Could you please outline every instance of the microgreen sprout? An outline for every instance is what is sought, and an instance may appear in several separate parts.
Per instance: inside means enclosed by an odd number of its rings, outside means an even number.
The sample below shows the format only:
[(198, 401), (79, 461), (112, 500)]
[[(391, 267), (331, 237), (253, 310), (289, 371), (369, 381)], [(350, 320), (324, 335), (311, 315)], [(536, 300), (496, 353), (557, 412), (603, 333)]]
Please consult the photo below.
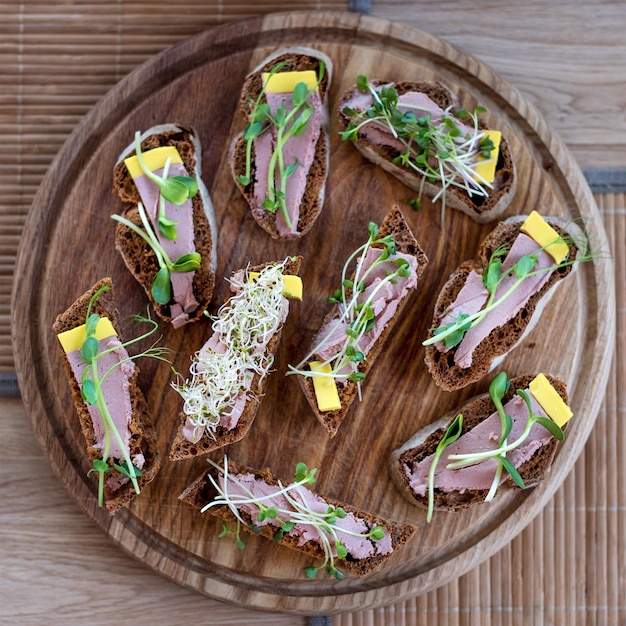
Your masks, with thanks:
[[(301, 164), (296, 157), (293, 163), (285, 164), (284, 149), (289, 138), (300, 136), (306, 129), (314, 109), (309, 100), (311, 94), (317, 90), (324, 77), (325, 65), (320, 61), (317, 84), (309, 90), (305, 82), (298, 82), (291, 93), (291, 103), (282, 103), (273, 114), (268, 104), (262, 100), (267, 91), (264, 85), (256, 100), (250, 103), (251, 110), (249, 120), (244, 129), (243, 138), (246, 142), (246, 154), (245, 173), (237, 177), (238, 182), (244, 186), (250, 185), (251, 179), (252, 147), (255, 139), (266, 132), (272, 132), (275, 136), (272, 154), (270, 158), (267, 177), (267, 196), (262, 203), (263, 209), (275, 213), (280, 210), (288, 228), (292, 227), (286, 203), (287, 180)], [(277, 63), (270, 71), (266, 85), (272, 76), (284, 69), (286, 62)], [(277, 173), (279, 182), (278, 188), (276, 184)]]
[[(349, 380), (359, 384), (365, 378), (365, 374), (357, 369), (360, 363), (367, 358), (362, 343), (365, 335), (373, 329), (376, 323), (374, 304), (379, 293), (390, 283), (395, 283), (400, 279), (411, 276), (412, 271), (408, 261), (397, 253), (395, 242), (392, 235), (380, 236), (378, 226), (373, 222), (368, 225), (368, 240), (350, 255), (343, 267), (341, 275), (341, 286), (329, 297), (329, 302), (338, 305), (339, 316), (333, 322), (326, 333), (297, 366), (289, 366), (288, 374), (297, 374), (309, 377), (331, 377), (337, 380)], [(332, 370), (328, 373), (314, 372), (304, 368), (313, 356), (322, 352), (341, 326), (345, 327), (345, 339), (337, 352), (324, 360), (322, 365), (330, 365)], [(384, 263), (396, 268), (387, 270), (385, 276), (379, 282), (364, 298), (363, 295), (376, 271)], [(381, 248), (379, 256), (365, 269), (365, 260), (371, 248)], [(349, 267), (356, 259), (356, 268), (352, 279), (348, 278)]]
[[(200, 510), (204, 512), (214, 507), (227, 506), (236, 520), (236, 529), (231, 531), (223, 521), (223, 529), (219, 537), (234, 533), (239, 547), (245, 547), (239, 535), (242, 526), (257, 534), (260, 530), (258, 524), (267, 523), (277, 528), (272, 538), (277, 542), (298, 527), (314, 529), (324, 556), (323, 565), (305, 567), (306, 578), (313, 578), (321, 568), (337, 579), (343, 578), (343, 573), (336, 567), (336, 559), (344, 559), (349, 556), (348, 550), (340, 539), (340, 535), (365, 538), (375, 542), (385, 538), (385, 531), (380, 524), (368, 529), (364, 520), (360, 520), (339, 506), (328, 505), (325, 510), (314, 510), (309, 500), (318, 498), (306, 487), (315, 483), (316, 468), (309, 470), (304, 463), (298, 463), (293, 482), (285, 485), (279, 480), (269, 492), (264, 488), (264, 495), (256, 495), (239, 476), (229, 472), (227, 457), (225, 455), (222, 466), (209, 459), (209, 463), (219, 472), (217, 480), (210, 472), (207, 476), (218, 495)], [(339, 521), (353, 516), (366, 529), (362, 532), (356, 532), (338, 525)], [(242, 511), (246, 512), (252, 522), (246, 522), (242, 516)]]
[(196, 252), (187, 253), (172, 262), (160, 242), (151, 225), (142, 203), (140, 201), (137, 206), (143, 228), (124, 217), (114, 214), (111, 218), (129, 228), (143, 239), (154, 252), (160, 269), (155, 276), (150, 290), (156, 303), (163, 305), (168, 304), (172, 298), (171, 277), (170, 272), (190, 272), (198, 270), (201, 265), (201, 255)]
[[(482, 309), (472, 314), (460, 312), (455, 319), (448, 323), (430, 330), (434, 334), (423, 342), (424, 347), (441, 342), (447, 348), (452, 348), (461, 343), (467, 331), (480, 323), (490, 312), (498, 307), (510, 297), (520, 286), (528, 278), (542, 274), (551, 273), (577, 263), (587, 262), (593, 259), (598, 255), (590, 250), (588, 240), (576, 241), (570, 236), (559, 237), (556, 241), (577, 245), (578, 252), (574, 258), (570, 253), (563, 261), (544, 267), (536, 268), (539, 253), (551, 244), (546, 245), (527, 255), (523, 255), (504, 272), (502, 258), (508, 254), (509, 248), (505, 246), (499, 247), (492, 253), (482, 276), (483, 283), (489, 294), (486, 302)], [(504, 293), (496, 295), (499, 285), (509, 278), (514, 276), (514, 280)]]
[(428, 507), (426, 520), (428, 524), (432, 519), (434, 508), (434, 504), (435, 474), (437, 465), (443, 453), (447, 447), (456, 441), (462, 435), (463, 414), (458, 414), (447, 429), (443, 437), (437, 445), (429, 470), (428, 479)]
[[(438, 121), (434, 121), (428, 109), (404, 102), (400, 102), (397, 90), (392, 86), (384, 85), (378, 89), (362, 74), (357, 80), (357, 89), (361, 92), (371, 94), (372, 104), (366, 110), (358, 110), (348, 107), (343, 108), (343, 114), (350, 119), (345, 130), (339, 133), (343, 140), (358, 140), (359, 132), (369, 124), (387, 129), (400, 147), (398, 155), (393, 159), (393, 163), (412, 170), (422, 177), (417, 203), (421, 199), (425, 182), (440, 182), (441, 188), (433, 198), (435, 202), (441, 198), (442, 202), (441, 216), (444, 220), (447, 190), (452, 187), (460, 188), (470, 196), (488, 196), (492, 185), (476, 171), (478, 155), (491, 159), (494, 143), (478, 125), (478, 114), (486, 110), (482, 107), (476, 107), (473, 112), (462, 110), (452, 114), (449, 106)], [(467, 119), (467, 125), (459, 125), (459, 118)]]
[(480, 452), (460, 454), (452, 454), (448, 456), (448, 469), (455, 469), (479, 463), (488, 459), (497, 459), (498, 463), (492, 484), (485, 500), (488, 501), (492, 500), (501, 481), (502, 471), (506, 470), (517, 485), (522, 488), (526, 487), (524, 481), (516, 468), (506, 455), (521, 446), (527, 439), (534, 424), (540, 424), (554, 437), (559, 441), (563, 441), (564, 437), (563, 429), (551, 419), (534, 413), (529, 394), (524, 389), (517, 389), (515, 394), (524, 400), (527, 408), (528, 418), (523, 431), (516, 440), (508, 444), (507, 440), (513, 426), (512, 418), (504, 411), (502, 400), (509, 388), (510, 382), (505, 372), (501, 372), (492, 381), (489, 388), (489, 394), (499, 415), (501, 423), (501, 434), (497, 448)]
[(180, 385), (172, 384), (184, 401), (183, 411), (200, 434), (206, 429), (214, 433), (222, 416), (231, 415), (237, 395), (246, 393), (255, 374), (263, 378), (273, 365), (273, 354), (267, 350), (267, 345), (280, 325), (286, 301), (284, 294), (284, 262), (263, 268), (255, 281), (234, 277), (231, 282), (238, 292), (220, 308), (213, 322), (213, 332), (219, 336), (220, 350), (205, 347), (194, 355), (190, 369), (190, 378)]
[(160, 194), (159, 198), (158, 227), (161, 233), (169, 239), (177, 239), (175, 227), (177, 223), (165, 216), (165, 200), (175, 205), (182, 205), (189, 199), (193, 198), (198, 192), (199, 187), (196, 179), (188, 176), (176, 176), (168, 177), (170, 162), (169, 157), (165, 163), (162, 176), (157, 175), (149, 169), (144, 160), (141, 145), (141, 133), (136, 131), (134, 140), (136, 156), (140, 167), (144, 174), (158, 186)]
[[(112, 372), (125, 364), (144, 356), (166, 361), (165, 357), (166, 349), (158, 347), (154, 344), (135, 356), (128, 356), (126, 348), (151, 336), (158, 328), (158, 324), (148, 317), (138, 316), (134, 318), (137, 323), (146, 323), (150, 325), (150, 329), (136, 338), (123, 343), (116, 342), (112, 347), (101, 350), (99, 342), (95, 335), (100, 318), (98, 314), (90, 312), (94, 303), (101, 294), (109, 289), (109, 285), (105, 284), (92, 295), (88, 304), (85, 322), (85, 331), (86, 337), (80, 349), (81, 359), (86, 365), (81, 376), (81, 395), (86, 403), (97, 408), (103, 427), (105, 437), (101, 458), (93, 460), (93, 468), (87, 473), (98, 472), (98, 505), (103, 506), (105, 474), (111, 469), (109, 462), (110, 458), (115, 469), (130, 479), (136, 493), (140, 493), (137, 479), (142, 472), (134, 466), (128, 449), (112, 417), (103, 392), (103, 385)], [(103, 373), (98, 367), (98, 362), (103, 356), (116, 351), (121, 357)], [(112, 437), (124, 455), (118, 464), (110, 455)]]

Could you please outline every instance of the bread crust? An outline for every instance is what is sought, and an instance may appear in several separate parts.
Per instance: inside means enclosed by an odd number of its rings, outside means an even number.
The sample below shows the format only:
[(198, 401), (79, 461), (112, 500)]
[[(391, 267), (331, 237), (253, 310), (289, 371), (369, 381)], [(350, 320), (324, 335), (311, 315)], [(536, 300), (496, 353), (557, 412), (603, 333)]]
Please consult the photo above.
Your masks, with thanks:
[[(459, 187), (449, 187), (446, 191), (446, 206), (463, 212), (479, 223), (487, 223), (493, 221), (503, 214), (514, 196), (517, 184), (515, 165), (508, 142), (503, 135), (497, 163), (494, 187), (488, 197), (480, 196), (471, 197)], [(418, 192), (422, 190), (425, 195), (432, 198), (442, 189), (441, 182), (424, 180), (420, 174), (409, 168), (394, 164), (393, 160), (399, 155), (398, 151), (386, 146), (377, 145), (368, 140), (363, 134), (359, 134), (357, 140), (353, 142), (355, 146), (364, 157), (378, 165), (391, 174), (411, 189)], [(404, 81), (395, 83), (373, 80), (369, 82), (376, 88), (385, 85), (395, 86), (399, 96), (412, 91), (424, 93), (442, 109), (458, 105), (457, 98), (446, 85), (438, 81)], [(357, 90), (355, 85), (343, 94), (339, 102), (338, 111), (339, 122), (342, 130), (346, 130), (351, 118), (343, 112), (347, 102)], [(479, 120), (479, 128), (485, 129), (484, 125)]]
[[(183, 411), (179, 412), (179, 425), (170, 449), (169, 460), (176, 461), (191, 458), (209, 453), (214, 450), (240, 440), (247, 434), (256, 416), (268, 380), (268, 376), (261, 377), (259, 373), (255, 373), (249, 388), (245, 406), (235, 428), (229, 430), (221, 426), (217, 427), (215, 433), (210, 433), (207, 428), (198, 442), (191, 442), (184, 437), (183, 430), (187, 417)], [(301, 256), (289, 258), (284, 267), (284, 274), (298, 275), (302, 260)], [(283, 325), (281, 324), (268, 343), (267, 348), (267, 353), (275, 354), (282, 335)], [(245, 271), (258, 272), (270, 265), (275, 265), (277, 262), (270, 262), (249, 268)]]
[[(425, 363), (436, 384), (441, 388), (447, 391), (457, 390), (481, 379), (497, 366), (502, 360), (534, 327), (538, 322), (544, 309), (561, 281), (576, 270), (578, 264), (574, 263), (554, 271), (547, 282), (509, 322), (495, 329), (478, 345), (473, 354), (471, 367), (463, 369), (454, 363), (455, 347), (446, 352), (440, 352), (434, 344), (425, 347)], [(438, 295), (434, 310), (433, 319), (427, 338), (433, 337), (433, 329), (437, 327), (449, 306), (453, 303), (466, 281), (467, 277), (472, 270), (482, 273), (494, 251), (503, 245), (511, 246), (513, 242), (520, 232), (521, 225), (527, 216), (514, 216), (502, 222), (485, 238), (480, 247), (476, 259), (463, 262), (450, 276)], [(582, 241), (582, 232), (575, 224), (547, 216), (546, 220), (561, 236), (567, 236), (574, 241)], [(578, 250), (575, 244), (570, 243), (570, 259), (576, 259)]]
[[(189, 313), (188, 322), (194, 322), (202, 318), (211, 301), (215, 285), (215, 275), (217, 264), (217, 225), (213, 207), (208, 190), (201, 178), (201, 145), (194, 129), (174, 124), (166, 124), (150, 128), (141, 135), (142, 152), (158, 147), (174, 145), (178, 151), (188, 174), (196, 179), (200, 191), (192, 198), (192, 205), (195, 249), (201, 256), (201, 267), (194, 273), (193, 292), (199, 304), (195, 310)], [(138, 235), (125, 225), (118, 223), (116, 227), (115, 245), (126, 266), (143, 288), (157, 314), (165, 321), (171, 323), (170, 303), (163, 305), (156, 302), (151, 293), (152, 284), (159, 267), (156, 256), (148, 244)], [(136, 205), (141, 199), (134, 183), (124, 164), (124, 159), (136, 153), (132, 142), (120, 155), (113, 171), (113, 191), (124, 203), (123, 216), (141, 228), (141, 221)]]
[[(351, 381), (337, 385), (341, 405), (340, 409), (323, 412), (319, 410), (314, 389), (312, 377), (298, 375), (298, 380), (310, 406), (316, 416), (331, 438), (335, 436), (358, 394), (358, 383)], [(407, 224), (398, 207), (394, 205), (380, 227), (379, 236), (394, 235), (397, 250), (403, 253), (412, 255), (418, 260), (417, 277), (419, 281), (428, 264), (428, 259)], [(408, 300), (410, 293), (407, 293), (398, 305), (395, 315), (385, 327), (363, 361), (358, 364), (358, 371), (367, 375), (381, 351), (397, 320), (400, 316)], [(338, 306), (334, 305), (322, 322), (321, 328), (338, 313)]]
[[(145, 463), (137, 480), (140, 490), (155, 478), (160, 468), (160, 457), (154, 425), (148, 411), (146, 400), (138, 384), (139, 369), (136, 364), (129, 382), (132, 413), (129, 428), (131, 433), (129, 452), (131, 457), (141, 453), (145, 457)], [(84, 324), (88, 305), (91, 298), (101, 287), (108, 285), (109, 289), (100, 294), (93, 304), (91, 312), (109, 318), (121, 342), (123, 341), (120, 331), (119, 316), (116, 306), (111, 278), (107, 277), (98, 282), (87, 292), (80, 297), (63, 313), (58, 315), (52, 327), (53, 333), (58, 334)], [(102, 458), (102, 451), (94, 447), (96, 440), (92, 421), (86, 402), (82, 399), (80, 386), (73, 373), (65, 352), (61, 350), (70, 388), (85, 441), (87, 454), (90, 462)], [(104, 494), (104, 503), (109, 513), (113, 514), (137, 495), (129, 479), (121, 487), (112, 490), (105, 481)], [(110, 472), (106, 476), (118, 476), (123, 479), (124, 475), (113, 468), (113, 461), (109, 459)]]
[(250, 112), (250, 103), (258, 98), (263, 88), (262, 73), (270, 71), (279, 62), (285, 62), (285, 71), (298, 71), (313, 70), (318, 74), (321, 60), (324, 64), (325, 70), (319, 89), (326, 115), (315, 150), (315, 157), (307, 176), (306, 187), (300, 209), (297, 232), (281, 236), (276, 229), (276, 214), (266, 210), (256, 209), (254, 196), (255, 154), (252, 146), (252, 157), (251, 182), (247, 185), (242, 185), (237, 177), (245, 173), (246, 155), (246, 142), (241, 131), (232, 141), (229, 151), (229, 164), (234, 181), (249, 206), (252, 215), (256, 222), (274, 239), (295, 239), (300, 238), (310, 231), (322, 211), (325, 195), (325, 185), (328, 173), (330, 149), (328, 130), (328, 119), (327, 104), (328, 92), (332, 78), (333, 66), (331, 59), (319, 51), (305, 47), (293, 47), (277, 51), (268, 57), (247, 76), (243, 84), (239, 106), (241, 114), (247, 123)]
[[(352, 558), (336, 559), (337, 566), (359, 576), (366, 575), (378, 567), (414, 535), (416, 528), (409, 524), (389, 520), (338, 501), (322, 496), (327, 503), (334, 507), (341, 507), (346, 511), (364, 520), (370, 528), (380, 525), (391, 536), (393, 551), (389, 555), (377, 554), (358, 560)], [(213, 467), (204, 471), (178, 498), (198, 509), (202, 508), (216, 497), (217, 493), (207, 477), (209, 473), (217, 480), (218, 471)], [(323, 549), (317, 543), (310, 541), (301, 546), (298, 545), (298, 539), (286, 534), (282, 538), (274, 542), (317, 559), (324, 559)], [(269, 468), (258, 470), (234, 463), (229, 458), (228, 462), (229, 474), (249, 473), (271, 485), (278, 485), (278, 479)], [(237, 519), (226, 505), (211, 508), (208, 512), (233, 527)], [(259, 526), (259, 534), (272, 540), (277, 527), (269, 525)], [(241, 511), (241, 516), (247, 524), (252, 524), (251, 515)], [(252, 532), (247, 526), (243, 526), (248, 532)]]
[[(408, 479), (403, 470), (404, 466), (418, 462), (434, 453), (437, 447), (453, 420), (459, 413), (463, 414), (462, 433), (467, 433), (497, 410), (488, 393), (484, 393), (469, 399), (462, 405), (417, 432), (390, 455), (389, 464), (390, 473), (395, 486), (408, 502), (424, 508), (428, 508), (428, 494), (421, 496), (411, 490)], [(532, 457), (518, 468), (520, 474), (527, 488), (534, 486), (547, 477), (558, 446), (558, 441), (553, 437), (548, 443), (537, 450)], [(463, 493), (457, 492), (445, 492), (434, 489), (434, 509), (452, 511), (471, 507), (483, 501), (490, 490), (467, 490)], [(508, 393), (504, 396), (503, 403), (509, 401), (515, 394), (517, 389), (526, 389), (537, 374), (527, 374), (511, 379)], [(545, 375), (566, 404), (569, 400), (565, 383), (554, 376)], [(512, 480), (509, 474), (504, 473), (501, 485), (510, 484)]]

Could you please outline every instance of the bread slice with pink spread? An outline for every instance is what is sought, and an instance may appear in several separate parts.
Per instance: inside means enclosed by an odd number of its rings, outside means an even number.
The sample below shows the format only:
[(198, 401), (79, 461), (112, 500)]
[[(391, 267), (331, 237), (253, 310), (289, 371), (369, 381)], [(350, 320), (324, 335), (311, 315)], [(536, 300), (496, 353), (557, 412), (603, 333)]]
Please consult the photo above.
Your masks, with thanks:
[(329, 163), (329, 150), (327, 98), (332, 78), (333, 66), (331, 59), (319, 51), (305, 47), (292, 47), (276, 51), (260, 63), (245, 79), (241, 93), (240, 110), (246, 122), (245, 130), (236, 136), (230, 148), (229, 163), (234, 180), (250, 208), (253, 218), (272, 237), (278, 239), (293, 239), (302, 237), (312, 228), (323, 208)]
[[(113, 192), (124, 202), (121, 216), (113, 216), (117, 221), (115, 245), (128, 269), (144, 289), (157, 314), (176, 328), (201, 319), (213, 296), (217, 258), (217, 224), (209, 192), (201, 178), (202, 147), (195, 129), (174, 124), (163, 124), (151, 128), (137, 135), (136, 140), (125, 148), (120, 155), (113, 171)], [(195, 189), (186, 196), (170, 201), (154, 176), (180, 188), (180, 180), (191, 182)], [(149, 230), (159, 242), (157, 250), (145, 240)], [(144, 168), (137, 157), (137, 142), (140, 147)], [(166, 262), (176, 267), (166, 270)]]
[(467, 111), (459, 112), (457, 97), (440, 81), (406, 81), (396, 82), (376, 80), (368, 81), (366, 77), (359, 77), (357, 84), (346, 91), (339, 100), (338, 111), (342, 138), (351, 140), (364, 157), (380, 166), (418, 194), (418, 200), (422, 194), (441, 202), (443, 216), (446, 207), (461, 211), (480, 224), (496, 220), (507, 208), (515, 192), (517, 181), (513, 156), (509, 144), (499, 131), (488, 131), (477, 115), (472, 119)]
[(525, 337), (540, 320), (542, 312), (556, 289), (576, 268), (578, 263), (588, 260), (593, 256), (588, 250), (588, 244), (579, 227), (575, 223), (552, 217), (542, 218), (536, 211), (527, 216), (514, 216), (500, 223), (483, 241), (475, 259), (463, 262), (450, 276), (442, 288), (435, 303), (432, 323), (426, 340), (425, 363), (436, 384), (445, 390), (459, 389), (483, 378)]
[(389, 520), (380, 516), (314, 493), (309, 487), (315, 480), (315, 470), (308, 470), (304, 464), (298, 464), (292, 482), (281, 480), (268, 468), (258, 470), (237, 464), (226, 457), (219, 463), (211, 462), (210, 468), (205, 470), (178, 498), (202, 511), (207, 511), (221, 520), (220, 535), (235, 534), (239, 548), (246, 545), (239, 535), (241, 529), (272, 540), (279, 546), (297, 550), (317, 560), (323, 559), (322, 565), (305, 567), (306, 577), (313, 578), (320, 569), (337, 578), (342, 578), (344, 569), (359, 576), (366, 575), (379, 567), (413, 536), (416, 530), (413, 525)]

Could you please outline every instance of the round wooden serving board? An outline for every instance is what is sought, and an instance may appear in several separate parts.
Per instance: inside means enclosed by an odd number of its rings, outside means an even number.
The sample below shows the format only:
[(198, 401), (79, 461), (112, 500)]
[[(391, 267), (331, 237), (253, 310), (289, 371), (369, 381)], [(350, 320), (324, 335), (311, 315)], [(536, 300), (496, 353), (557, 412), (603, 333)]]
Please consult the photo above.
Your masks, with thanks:
[[(567, 381), (575, 415), (546, 482), (533, 490), (503, 490), (495, 502), (457, 513), (436, 513), (432, 525), (425, 525), (425, 512), (408, 504), (393, 487), (387, 469), (388, 455), (412, 433), (488, 386), (487, 380), (454, 394), (440, 391), (424, 367), (422, 346), (436, 295), (450, 273), (465, 259), (474, 258), (479, 242), (494, 225), (480, 226), (458, 212), (448, 211), (443, 229), (438, 208), (426, 202), (417, 213), (406, 204), (415, 195), (338, 138), (335, 108), (339, 95), (354, 83), (358, 74), (389, 80), (440, 79), (458, 94), (462, 107), (487, 106), (486, 122), (508, 136), (517, 167), (518, 191), (507, 215), (538, 211), (584, 221), (594, 246), (608, 250), (598, 211), (577, 165), (537, 112), (519, 93), (480, 62), (432, 36), (403, 26), (354, 14), (290, 13), (231, 24), (198, 35), (157, 56), (118, 84), (85, 118), (62, 149), (41, 185), (25, 228), (16, 273), (13, 326), (15, 355), (21, 390), (39, 440), (64, 485), (108, 536), (142, 561), (175, 581), (218, 599), (254, 608), (312, 614), (368, 608), (396, 601), (441, 585), (484, 560), (519, 532), (544, 505), (564, 479), (584, 445), (602, 401), (614, 343), (614, 301), (611, 265), (606, 255), (584, 265), (557, 291), (532, 335), (509, 355), (503, 366), (511, 376), (543, 370)], [(101, 277), (112, 276), (127, 338), (135, 335), (128, 316), (145, 311), (147, 299), (113, 247), (115, 226), (110, 216), (122, 207), (111, 191), (111, 174), (116, 158), (137, 131), (166, 121), (195, 126), (203, 142), (203, 173), (216, 209), (219, 231), (218, 285), (212, 311), (229, 295), (225, 277), (239, 267), (302, 253), (305, 301), (293, 304), (261, 408), (247, 438), (225, 450), (232, 459), (256, 467), (268, 466), (283, 479), (291, 479), (297, 461), (319, 469), (316, 492), (418, 527), (415, 537), (368, 577), (305, 579), (303, 569), (311, 559), (256, 536), (246, 536), (246, 550), (238, 550), (231, 536), (218, 540), (219, 522), (178, 501), (179, 494), (205, 467), (206, 459), (164, 464), (159, 475), (130, 506), (111, 517), (96, 505), (94, 481), (88, 478), (84, 447), (52, 325), (54, 318)], [(245, 74), (276, 48), (299, 44), (315, 47), (329, 55), (335, 66), (330, 95), (331, 164), (324, 211), (313, 230), (300, 242), (274, 242), (255, 224), (233, 182), (225, 159), (231, 137), (244, 125), (235, 109)], [(400, 206), (431, 262), (364, 386), (363, 401), (354, 407), (335, 438), (330, 441), (307, 405), (295, 378), (284, 376), (287, 364), (299, 361), (328, 309), (326, 298), (338, 285), (340, 269), (349, 252), (365, 240), (368, 221), (381, 221), (393, 202)], [(164, 459), (177, 423), (180, 399), (170, 386), (172, 375), (167, 364), (142, 360), (140, 381), (156, 423)], [(174, 367), (186, 376), (190, 358), (211, 332), (209, 320), (176, 331), (161, 323), (164, 344), (172, 349)]]

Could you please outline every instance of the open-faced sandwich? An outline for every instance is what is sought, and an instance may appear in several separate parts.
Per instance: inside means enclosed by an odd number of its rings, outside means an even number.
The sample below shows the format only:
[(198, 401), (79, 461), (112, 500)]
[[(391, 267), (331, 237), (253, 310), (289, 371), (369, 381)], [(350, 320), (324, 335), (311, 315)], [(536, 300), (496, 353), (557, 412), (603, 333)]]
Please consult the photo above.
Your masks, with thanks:
[(451, 511), (469, 507), (481, 502), (492, 500), (501, 485), (513, 483), (522, 488), (533, 486), (545, 478), (549, 470), (567, 421), (572, 417), (565, 384), (557, 378), (543, 374), (519, 376), (509, 381), (504, 371), (493, 379), (488, 393), (470, 399), (459, 408), (419, 431), (391, 455), (390, 470), (395, 484), (408, 501), (428, 509), (427, 521), (431, 520), (434, 510)]
[(139, 371), (133, 360), (144, 355), (162, 359), (162, 351), (154, 347), (134, 356), (129, 356), (127, 346), (143, 339), (156, 330), (156, 323), (146, 318), (139, 319), (150, 324), (152, 328), (140, 337), (126, 342), (121, 338), (111, 279), (105, 277), (77, 300), (63, 313), (57, 317), (53, 327), (63, 350), (64, 363), (92, 467), (88, 473), (98, 475), (98, 505), (105, 505), (111, 514), (135, 497), (145, 485), (154, 479), (160, 466), (160, 460), (154, 427), (143, 395), (137, 384)]
[(350, 139), (364, 156), (380, 166), (418, 193), (417, 204), (423, 193), (441, 203), (442, 221), (446, 206), (462, 211), (481, 224), (494, 220), (504, 212), (513, 196), (516, 185), (515, 168), (509, 145), (499, 130), (486, 130), (476, 114), (485, 111), (479, 107), (473, 112), (458, 109), (457, 99), (444, 84), (435, 81), (397, 82), (370, 81), (364, 76), (359, 76), (357, 84), (341, 96), (339, 107), (340, 134), (343, 139)]
[(174, 461), (194, 457), (239, 440), (247, 433), (256, 415), (289, 310), (289, 298), (302, 300), (302, 282), (297, 275), (302, 257), (289, 257), (282, 261), (236, 271), (230, 281), (233, 295), (220, 309), (212, 325), (213, 333), (200, 350), (193, 356), (188, 380), (174, 386), (184, 401), (179, 427), (170, 451), (170, 459)]
[(452, 274), (442, 288), (436, 301), (432, 324), (426, 342), (425, 362), (436, 384), (446, 390), (458, 389), (481, 379), (503, 359), (539, 321), (541, 313), (558, 284), (576, 268), (578, 263), (590, 260), (593, 256), (589, 251), (588, 242), (578, 227), (572, 222), (566, 223), (557, 218), (545, 218), (534, 211), (528, 216), (515, 216), (499, 224), (482, 243), (477, 259), (464, 262)]
[(293, 481), (285, 484), (268, 469), (257, 470), (235, 464), (226, 457), (219, 464), (209, 461), (211, 467), (206, 471), (179, 496), (181, 500), (222, 520), (222, 535), (235, 534), (239, 547), (246, 547), (240, 536), (241, 529), (273, 540), (280, 545), (300, 551), (314, 558), (323, 560), (322, 565), (305, 567), (307, 578), (313, 578), (319, 570), (323, 569), (336, 578), (343, 578), (342, 568), (356, 575), (365, 575), (379, 566), (412, 537), (416, 529), (412, 525), (386, 520), (379, 516), (316, 494), (307, 487), (315, 482), (315, 468), (309, 471), (305, 464), (298, 463)]
[(212, 204), (208, 191), (201, 178), (201, 147), (198, 136), (193, 129), (171, 124), (154, 127), (142, 133), (136, 133), (135, 141), (122, 152), (113, 171), (113, 190), (124, 203), (124, 214), (112, 216), (118, 223), (116, 231), (116, 246), (129, 270), (143, 287), (159, 316), (177, 328), (201, 318), (210, 303), (214, 291), (217, 254), (217, 228)]
[(307, 354), (296, 367), (290, 366), (289, 374), (297, 374), (302, 388), (311, 407), (330, 437), (334, 437), (354, 400), (359, 396), (361, 383), (368, 373), (423, 272), (427, 266), (428, 260), (398, 208), (394, 206), (379, 227), (371, 222), (369, 226), (369, 238), (347, 260), (342, 271), (340, 286), (330, 298), (334, 305), (325, 318)]
[(310, 230), (323, 207), (329, 157), (326, 101), (332, 75), (332, 63), (326, 55), (306, 47), (296, 47), (278, 51), (267, 58), (245, 78), (239, 106), (246, 121), (245, 130), (235, 138), (231, 147), (229, 162), (234, 179), (258, 224), (274, 238), (289, 239), (301, 237)]

